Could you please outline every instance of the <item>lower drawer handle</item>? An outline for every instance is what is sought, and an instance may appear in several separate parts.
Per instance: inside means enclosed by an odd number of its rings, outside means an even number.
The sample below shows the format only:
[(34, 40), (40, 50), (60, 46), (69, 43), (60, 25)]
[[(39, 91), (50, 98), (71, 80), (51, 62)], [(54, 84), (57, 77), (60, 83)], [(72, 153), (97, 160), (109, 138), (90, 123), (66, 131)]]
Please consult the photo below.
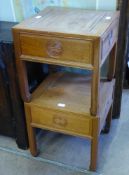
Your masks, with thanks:
[(47, 52), (48, 56), (55, 58), (60, 56), (62, 54), (63, 50), (62, 43), (60, 41), (56, 40), (52, 40), (48, 42), (47, 45)]
[(53, 117), (53, 123), (62, 127), (66, 127), (67, 125), (67, 119), (61, 116), (57, 116), (57, 115)]

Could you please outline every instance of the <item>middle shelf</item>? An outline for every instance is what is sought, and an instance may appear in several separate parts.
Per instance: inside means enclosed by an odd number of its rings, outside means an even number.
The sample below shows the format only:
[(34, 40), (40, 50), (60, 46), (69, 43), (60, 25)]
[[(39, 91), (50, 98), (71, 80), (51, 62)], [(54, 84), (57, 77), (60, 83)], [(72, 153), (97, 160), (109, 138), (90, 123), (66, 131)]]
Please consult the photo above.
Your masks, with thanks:
[[(41, 107), (43, 107), (58, 110), (70, 112), (77, 113), (84, 115), (90, 115), (91, 101), (91, 75), (84, 75), (76, 73), (72, 73), (64, 72), (66, 73), (60, 72), (58, 73), (54, 73), (48, 76), (33, 93), (32, 96), (31, 104)], [(100, 88), (99, 92), (100, 96), (99, 101), (99, 111), (105, 105), (106, 101), (108, 98), (112, 93), (114, 83), (114, 79), (113, 81), (109, 81), (102, 79), (100, 82)]]

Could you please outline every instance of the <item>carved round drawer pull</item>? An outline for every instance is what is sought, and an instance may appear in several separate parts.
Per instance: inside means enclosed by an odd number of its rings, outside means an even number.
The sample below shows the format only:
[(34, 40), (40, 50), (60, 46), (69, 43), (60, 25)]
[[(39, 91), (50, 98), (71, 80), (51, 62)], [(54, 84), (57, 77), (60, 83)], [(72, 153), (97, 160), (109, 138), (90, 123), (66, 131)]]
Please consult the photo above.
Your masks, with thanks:
[(68, 126), (67, 125), (67, 120), (63, 117), (58, 116), (54, 116), (53, 119), (53, 123), (62, 127)]
[(56, 40), (52, 40), (48, 42), (47, 47), (47, 54), (51, 57), (57, 57), (61, 55), (63, 51), (62, 43), (60, 41)]

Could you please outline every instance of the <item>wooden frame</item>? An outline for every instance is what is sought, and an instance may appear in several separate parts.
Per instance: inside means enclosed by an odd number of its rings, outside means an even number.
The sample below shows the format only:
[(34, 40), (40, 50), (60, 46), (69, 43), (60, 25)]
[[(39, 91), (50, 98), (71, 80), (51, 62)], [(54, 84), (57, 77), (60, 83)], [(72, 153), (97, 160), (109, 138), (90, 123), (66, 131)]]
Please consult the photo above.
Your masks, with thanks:
[[(59, 29), (62, 23), (57, 27), (58, 32), (56, 31), (54, 23), (43, 22), (35, 24), (31, 22), (36, 19), (34, 18), (26, 21), (22, 24), (17, 25), (13, 30), (18, 71), (22, 97), (25, 103), (26, 118), (27, 124), (31, 155), (36, 156), (37, 154), (36, 139), (34, 129), (36, 127), (82, 137), (91, 139), (91, 157), (90, 170), (96, 171), (97, 163), (98, 141), (100, 133), (104, 126), (106, 120), (106, 128), (110, 128), (112, 113), (113, 94), (115, 81), (113, 80), (116, 61), (116, 53), (117, 31), (119, 19), (119, 12), (105, 12), (101, 13), (93, 11), (94, 16), (93, 21), (89, 17), (87, 20), (87, 25), (90, 21), (90, 25), (82, 26), (86, 29), (81, 31), (81, 22), (78, 26), (80, 27), (79, 31), (76, 24), (74, 29), (74, 33), (70, 33), (68, 28), (69, 24), (66, 20), (71, 20), (70, 24), (75, 25), (76, 21), (73, 21), (72, 12), (78, 18), (77, 12), (80, 16), (80, 20), (84, 15), (84, 11), (78, 9), (48, 8), (45, 11), (41, 12), (41, 16), (50, 15), (49, 19), (53, 19), (53, 18), (57, 11), (60, 18), (62, 11), (64, 14), (66, 29), (63, 22), (63, 28)], [(92, 72), (91, 80), (89, 81), (86, 76), (62, 73), (51, 75), (38, 87), (32, 95), (29, 91), (26, 70), (25, 61), (29, 61), (60, 65), (72, 67), (76, 67), (91, 70)], [(110, 53), (109, 63), (111, 63), (108, 72), (108, 78), (101, 83), (100, 70), (107, 57)], [(81, 83), (76, 83), (76, 78), (81, 79)], [(47, 28), (47, 33), (44, 29), (47, 24), (51, 25)], [(107, 20), (107, 27), (102, 27), (105, 25), (104, 20)], [(87, 16), (92, 14), (86, 11), (85, 11)], [(96, 15), (99, 22), (96, 25)], [(42, 31), (37, 26), (42, 26)], [(75, 91), (73, 91), (74, 85), (76, 86)], [(82, 100), (84, 97), (84, 107), (83, 105)], [(66, 97), (70, 91), (70, 93), (67, 99)], [(71, 78), (67, 84), (67, 80)], [(81, 86), (81, 90), (79, 89), (79, 85)], [(63, 106), (66, 108), (59, 108)], [(58, 103), (64, 101), (64, 103)], [(64, 80), (62, 84), (62, 80)]]

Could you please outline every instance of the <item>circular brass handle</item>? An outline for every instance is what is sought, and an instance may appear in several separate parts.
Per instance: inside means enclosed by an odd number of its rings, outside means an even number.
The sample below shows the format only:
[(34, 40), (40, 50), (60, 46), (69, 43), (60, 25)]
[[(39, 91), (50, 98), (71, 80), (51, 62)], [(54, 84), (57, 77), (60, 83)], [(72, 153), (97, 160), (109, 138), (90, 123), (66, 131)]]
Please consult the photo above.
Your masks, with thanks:
[(63, 51), (62, 43), (58, 40), (50, 40), (52, 41), (48, 41), (47, 46), (47, 52), (48, 56), (55, 58), (59, 57), (62, 53)]

